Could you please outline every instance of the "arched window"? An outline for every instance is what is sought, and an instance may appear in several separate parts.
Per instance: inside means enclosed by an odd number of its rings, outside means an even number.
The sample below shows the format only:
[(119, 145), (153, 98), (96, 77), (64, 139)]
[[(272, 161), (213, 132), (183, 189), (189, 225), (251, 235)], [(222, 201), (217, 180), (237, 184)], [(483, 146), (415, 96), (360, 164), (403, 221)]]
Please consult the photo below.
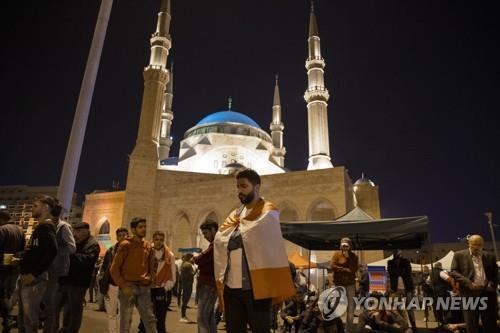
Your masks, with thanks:
[(311, 207), (311, 208), (308, 215), (309, 215), (309, 220), (314, 221), (330, 221), (335, 219), (335, 213), (334, 209), (332, 205), (329, 201), (323, 199), (318, 201)]
[(175, 254), (179, 253), (178, 248), (189, 248), (193, 246), (192, 242), (191, 235), (190, 223), (187, 215), (183, 214), (176, 223), (173, 228), (172, 249)]
[(110, 224), (108, 220), (105, 220), (101, 225), (99, 229), (98, 235), (108, 235), (110, 234), (110, 230), (111, 228)]

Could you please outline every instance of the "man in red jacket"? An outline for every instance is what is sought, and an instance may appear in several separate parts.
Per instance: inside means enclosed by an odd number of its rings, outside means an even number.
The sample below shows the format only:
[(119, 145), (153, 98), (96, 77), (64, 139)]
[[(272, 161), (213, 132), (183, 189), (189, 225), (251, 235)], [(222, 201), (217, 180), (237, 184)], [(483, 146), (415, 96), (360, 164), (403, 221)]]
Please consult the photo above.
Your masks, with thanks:
[(217, 221), (207, 220), (200, 225), (200, 228), (205, 238), (210, 244), (208, 248), (199, 255), (195, 257), (194, 261), (198, 266), (199, 272), (197, 288), (198, 306), (197, 322), (198, 324), (198, 333), (216, 333), (215, 306), (217, 298), (217, 292), (214, 274), (214, 265), (213, 242), (218, 229)]

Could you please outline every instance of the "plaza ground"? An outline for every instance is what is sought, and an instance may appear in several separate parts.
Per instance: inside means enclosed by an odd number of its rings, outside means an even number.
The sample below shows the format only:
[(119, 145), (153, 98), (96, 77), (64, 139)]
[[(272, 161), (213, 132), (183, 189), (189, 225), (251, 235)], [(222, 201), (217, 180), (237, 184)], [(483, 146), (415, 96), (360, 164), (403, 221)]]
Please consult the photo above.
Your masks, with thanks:
[[(193, 301), (187, 312), (187, 317), (192, 321), (189, 323), (183, 323), (179, 322), (180, 316), (180, 310), (175, 303), (175, 297), (170, 308), (174, 311), (169, 311), (167, 315), (167, 331), (170, 333), (197, 333), (196, 314), (196, 308)], [(97, 304), (93, 303), (88, 303), (84, 310), (82, 325), (80, 331), (82, 333), (104, 333), (108, 332), (106, 312), (97, 311)], [(426, 329), (426, 324), (423, 320), (423, 311), (416, 312), (417, 326), (420, 328), (418, 332), (429, 332), (431, 331)], [(139, 317), (137, 311), (134, 311), (131, 333), (136, 333), (139, 321)], [(219, 332), (225, 332), (223, 323), (220, 323), (218, 329)], [(428, 326), (430, 328), (435, 328), (437, 323), (429, 321)], [(11, 332), (18, 332), (14, 328)]]

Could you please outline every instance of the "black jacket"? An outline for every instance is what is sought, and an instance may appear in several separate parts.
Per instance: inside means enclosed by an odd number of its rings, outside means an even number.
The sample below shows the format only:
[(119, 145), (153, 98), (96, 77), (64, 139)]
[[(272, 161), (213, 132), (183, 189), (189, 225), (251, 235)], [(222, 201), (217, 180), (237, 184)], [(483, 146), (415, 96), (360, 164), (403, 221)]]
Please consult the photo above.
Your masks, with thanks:
[(59, 279), (60, 285), (69, 285), (74, 286), (89, 287), (95, 265), (99, 255), (100, 250), (98, 242), (90, 235), (86, 240), (76, 244), (76, 252), (70, 255), (70, 266), (68, 275)]
[(117, 243), (107, 250), (104, 256), (100, 270), (100, 277), (98, 278), (99, 290), (101, 294), (105, 295), (108, 293), (110, 284), (116, 286), (111, 276), (110, 272), (110, 268), (113, 261), (114, 256), (118, 247), (119, 243)]
[(4, 253), (16, 254), (20, 254), (24, 249), (25, 244), (24, 235), (22, 229), (17, 225), (13, 223), (6, 223), (1, 225), (0, 226), (0, 255), (2, 258)]
[(388, 260), (388, 272), (390, 279), (390, 285), (392, 291), (397, 291), (398, 282), (398, 278), (401, 277), (404, 284), (405, 292), (410, 292), (414, 290), (414, 286), (412, 276), (411, 277), (412, 272), (411, 265), (410, 261), (406, 258), (400, 257), (399, 260), (394, 259)]
[(37, 276), (48, 270), (49, 267), (57, 253), (56, 228), (52, 222), (42, 222), (35, 228), (29, 240), (25, 251), (22, 256), (20, 263), (20, 274), (31, 274)]

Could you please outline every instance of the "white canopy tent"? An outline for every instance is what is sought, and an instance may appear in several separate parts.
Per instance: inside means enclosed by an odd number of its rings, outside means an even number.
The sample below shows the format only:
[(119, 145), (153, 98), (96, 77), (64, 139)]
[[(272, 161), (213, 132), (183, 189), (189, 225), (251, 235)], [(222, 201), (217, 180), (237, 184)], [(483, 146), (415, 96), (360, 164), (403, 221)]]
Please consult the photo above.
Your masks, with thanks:
[[(440, 262), (441, 263), (444, 270), (450, 270), (451, 268), (451, 264), (453, 259), (454, 251), (449, 251), (446, 255), (436, 262)], [(368, 266), (382, 266), (386, 268), (387, 268), (387, 264), (389, 260), (393, 259), (393, 255), (390, 256), (384, 259), (374, 262), (368, 264)], [(413, 273), (414, 272), (420, 272), (422, 268), (422, 267), (426, 267), (431, 268), (431, 264), (421, 265), (412, 263), (411, 265)]]

